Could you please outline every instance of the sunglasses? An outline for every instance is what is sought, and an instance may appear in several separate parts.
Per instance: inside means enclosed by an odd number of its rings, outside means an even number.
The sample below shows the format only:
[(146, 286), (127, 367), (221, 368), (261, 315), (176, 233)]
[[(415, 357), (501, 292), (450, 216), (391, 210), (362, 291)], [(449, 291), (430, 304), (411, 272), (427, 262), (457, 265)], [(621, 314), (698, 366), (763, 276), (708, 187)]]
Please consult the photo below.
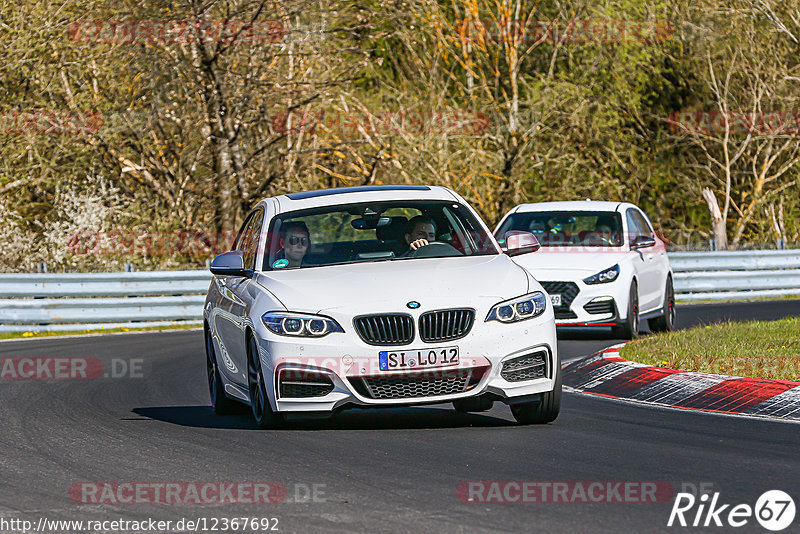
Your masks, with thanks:
[(288, 243), (293, 246), (300, 244), (304, 246), (308, 246), (309, 242), (309, 237), (304, 237), (292, 236), (288, 239)]

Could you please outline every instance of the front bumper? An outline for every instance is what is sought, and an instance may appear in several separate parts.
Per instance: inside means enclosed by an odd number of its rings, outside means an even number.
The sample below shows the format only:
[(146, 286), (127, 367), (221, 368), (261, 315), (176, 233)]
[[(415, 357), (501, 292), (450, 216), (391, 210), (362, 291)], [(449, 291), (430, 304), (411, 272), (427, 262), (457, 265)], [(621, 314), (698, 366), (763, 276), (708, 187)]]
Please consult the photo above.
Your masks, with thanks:
[[(476, 322), (471, 332), (462, 339), (443, 343), (427, 343), (417, 340), (406, 346), (396, 347), (369, 346), (351, 333), (331, 334), (319, 339), (296, 339), (276, 335), (263, 328), (256, 327), (264, 376), (273, 378), (266, 385), (273, 409), (278, 412), (332, 412), (348, 407), (404, 406), (440, 403), (485, 395), (500, 400), (527, 397), (550, 391), (554, 388), (555, 371), (560, 365), (556, 347), (556, 337), (552, 314), (549, 310), (543, 316), (513, 324)], [(410, 371), (380, 371), (377, 353), (388, 350), (437, 350), (458, 345), (460, 364), (456, 366)], [(542, 377), (529, 368), (516, 375), (509, 374), (510, 366), (504, 367), (509, 361), (528, 355), (543, 358)], [(292, 394), (312, 393), (316, 396), (286, 396), (287, 391)], [(329, 380), (329, 387), (319, 387), (325, 379)]]
[(539, 281), (550, 295), (561, 295), (562, 306), (554, 306), (556, 325), (560, 327), (577, 327), (588, 326), (607, 327), (614, 326), (626, 319), (628, 292), (629, 285), (618, 279), (611, 283), (589, 285), (580, 280), (571, 280)]

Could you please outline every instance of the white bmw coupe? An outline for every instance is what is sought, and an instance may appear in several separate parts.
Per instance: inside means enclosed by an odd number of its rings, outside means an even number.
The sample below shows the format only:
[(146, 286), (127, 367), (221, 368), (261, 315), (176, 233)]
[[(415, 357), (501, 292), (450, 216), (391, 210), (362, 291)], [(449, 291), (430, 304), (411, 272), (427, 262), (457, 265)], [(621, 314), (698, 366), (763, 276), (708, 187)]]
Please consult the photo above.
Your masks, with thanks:
[(482, 220), (460, 196), (446, 188), (421, 186), (369, 186), (296, 193), (261, 200), (248, 215), (230, 251), (215, 258), (210, 269), (214, 275), (204, 307), (207, 373), (211, 399), (216, 413), (229, 413), (237, 402), (250, 405), (257, 424), (266, 429), (294, 416), (329, 415), (347, 407), (380, 407), (452, 402), (459, 411), (484, 411), (498, 400), (508, 404), (519, 423), (548, 423), (556, 418), (560, 410), (561, 378), (553, 310), (541, 285), (515, 261), (539, 249), (535, 237), (527, 232), (509, 232), (504, 253)]
[(534, 275), (549, 293), (558, 327), (604, 327), (614, 338), (631, 339), (638, 334), (641, 320), (646, 318), (652, 331), (667, 331), (675, 328), (675, 303), (672, 272), (666, 252), (666, 245), (656, 234), (648, 217), (634, 204), (617, 202), (573, 201), (524, 204), (512, 209), (497, 226), (495, 234), (500, 242), (508, 231), (529, 231), (536, 236), (542, 248), (537, 254), (520, 257), (517, 261)]

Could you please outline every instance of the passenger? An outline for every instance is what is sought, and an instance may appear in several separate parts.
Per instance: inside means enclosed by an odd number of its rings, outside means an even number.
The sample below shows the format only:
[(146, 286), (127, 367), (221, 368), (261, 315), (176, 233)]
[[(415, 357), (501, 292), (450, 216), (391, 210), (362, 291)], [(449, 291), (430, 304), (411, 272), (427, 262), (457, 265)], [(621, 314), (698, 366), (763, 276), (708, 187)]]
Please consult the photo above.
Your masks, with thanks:
[(408, 225), (409, 230), (405, 235), (406, 242), (410, 248), (406, 255), (422, 247), (430, 244), (430, 242), (436, 241), (436, 234), (437, 230), (435, 221), (431, 218), (423, 215), (418, 215), (409, 220)]
[(310, 246), (310, 233), (305, 223), (301, 221), (292, 221), (282, 225), (280, 231), (280, 239), (279, 244), (282, 250), (278, 253), (278, 257), (283, 256), (283, 260), (279, 260), (275, 262), (274, 267), (283, 268), (297, 268), (305, 265), (304, 258)]

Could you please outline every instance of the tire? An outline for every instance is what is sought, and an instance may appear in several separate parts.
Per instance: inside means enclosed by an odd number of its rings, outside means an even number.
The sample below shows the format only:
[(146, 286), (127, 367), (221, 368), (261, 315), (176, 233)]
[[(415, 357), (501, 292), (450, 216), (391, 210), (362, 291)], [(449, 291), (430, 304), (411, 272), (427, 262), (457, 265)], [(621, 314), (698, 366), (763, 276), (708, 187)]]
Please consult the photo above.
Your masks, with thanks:
[(461, 413), (478, 412), (487, 411), (493, 407), (494, 402), (490, 399), (487, 399), (478, 397), (476, 398), (461, 399), (452, 401), (456, 411)]
[(617, 326), (612, 329), (613, 337), (618, 339), (631, 340), (638, 336), (639, 326), (640, 322), (639, 317), (638, 286), (635, 280), (631, 284), (629, 295), (627, 314), (626, 321)]
[(206, 355), (208, 384), (212, 408), (215, 414), (222, 415), (228, 415), (236, 412), (239, 407), (236, 402), (227, 397), (224, 391), (224, 385), (221, 378), (217, 362), (213, 344), (213, 339), (207, 328), (205, 333), (206, 345)]
[(559, 367), (556, 373), (555, 385), (553, 390), (542, 394), (542, 398), (540, 402), (529, 402), (510, 405), (512, 414), (517, 422), (524, 425), (531, 424), (545, 424), (553, 421), (559, 416), (562, 388), (561, 368)]
[(283, 418), (272, 410), (267, 394), (262, 372), (261, 365), (257, 343), (254, 337), (250, 336), (247, 341), (248, 379), (248, 386), (252, 412), (255, 421), (259, 428), (266, 429), (279, 427), (283, 421)]
[(676, 314), (675, 305), (674, 288), (671, 276), (667, 278), (663, 311), (663, 315), (648, 320), (648, 325), (652, 332), (667, 332), (675, 330), (675, 320)]

